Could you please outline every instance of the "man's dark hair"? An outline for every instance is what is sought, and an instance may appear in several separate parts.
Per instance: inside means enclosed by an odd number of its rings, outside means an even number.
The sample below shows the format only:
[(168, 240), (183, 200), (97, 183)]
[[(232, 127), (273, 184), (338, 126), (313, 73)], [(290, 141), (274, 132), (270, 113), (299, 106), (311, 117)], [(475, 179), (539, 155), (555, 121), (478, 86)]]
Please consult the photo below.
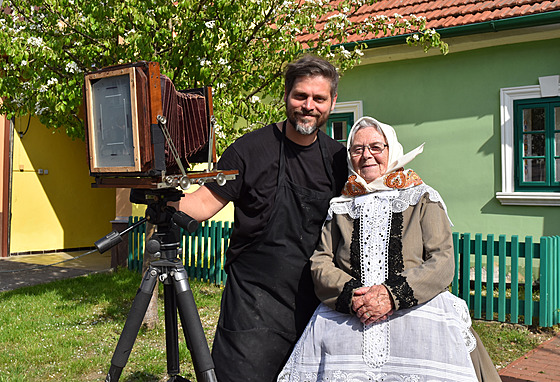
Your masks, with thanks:
[(298, 60), (287, 65), (285, 72), (285, 86), (286, 94), (290, 93), (295, 83), (296, 79), (303, 77), (317, 76), (321, 76), (329, 80), (331, 84), (331, 98), (334, 98), (337, 92), (339, 77), (337, 70), (331, 63), (326, 60), (316, 56), (310, 55), (306, 55)]

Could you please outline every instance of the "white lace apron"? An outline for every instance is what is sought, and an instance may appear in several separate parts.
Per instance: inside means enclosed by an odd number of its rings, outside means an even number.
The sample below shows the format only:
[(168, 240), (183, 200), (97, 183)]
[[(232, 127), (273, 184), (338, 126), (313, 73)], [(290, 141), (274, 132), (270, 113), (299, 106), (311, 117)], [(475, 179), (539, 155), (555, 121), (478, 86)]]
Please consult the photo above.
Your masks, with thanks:
[[(457, 382), (476, 382), (477, 380), (469, 354), (476, 346), (476, 341), (470, 330), (470, 316), (465, 302), (446, 291), (426, 303), (407, 309), (396, 311), (388, 320), (366, 326), (355, 316), (334, 311), (323, 304), (319, 306), (295, 348), (288, 362), (278, 378), (280, 382), (311, 381), (347, 382), (354, 381)], [(379, 284), (386, 280), (388, 271), (387, 256), (392, 215), (401, 212), (418, 203), (422, 195), (427, 193), (431, 201), (440, 203), (446, 208), (438, 192), (423, 184), (406, 190), (378, 192), (332, 204), (329, 213), (329, 219), (335, 214), (346, 214), (355, 219), (360, 219), (360, 253), (362, 284), (368, 286)]]

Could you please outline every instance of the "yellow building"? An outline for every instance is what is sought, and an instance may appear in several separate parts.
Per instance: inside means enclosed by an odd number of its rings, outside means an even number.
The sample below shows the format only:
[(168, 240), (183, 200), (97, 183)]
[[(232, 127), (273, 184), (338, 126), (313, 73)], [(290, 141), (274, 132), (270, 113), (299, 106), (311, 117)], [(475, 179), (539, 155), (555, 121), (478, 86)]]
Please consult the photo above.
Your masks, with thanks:
[(40, 251), (63, 250), (92, 247), (94, 242), (111, 231), (111, 222), (115, 217), (115, 189), (94, 189), (90, 186), (93, 180), (89, 175), (85, 143), (80, 140), (72, 140), (64, 132), (48, 129), (35, 118), (26, 116), (10, 121), (4, 120), (3, 132), (9, 153), (4, 156), (11, 160), (3, 163), (4, 168), (11, 168), (11, 179), (2, 179), (8, 182), (8, 195), (2, 195), (3, 200), (8, 199), (11, 216), (9, 227), (9, 253), (31, 253)]
[[(44, 126), (36, 118), (24, 116), (11, 121), (0, 117), (1, 142), (0, 153), (3, 175), (0, 180), (0, 219), (2, 223), (0, 234), (0, 255), (28, 253), (89, 248), (93, 247), (93, 243), (113, 230), (111, 221), (126, 218), (130, 215), (144, 216), (145, 205), (131, 205), (128, 200), (129, 189), (95, 188), (90, 187), (94, 180), (89, 174), (85, 142), (71, 139), (62, 131), (55, 131)], [(233, 207), (229, 205), (213, 219), (224, 221), (233, 221)], [(195, 191), (196, 186), (192, 186), (189, 192)]]

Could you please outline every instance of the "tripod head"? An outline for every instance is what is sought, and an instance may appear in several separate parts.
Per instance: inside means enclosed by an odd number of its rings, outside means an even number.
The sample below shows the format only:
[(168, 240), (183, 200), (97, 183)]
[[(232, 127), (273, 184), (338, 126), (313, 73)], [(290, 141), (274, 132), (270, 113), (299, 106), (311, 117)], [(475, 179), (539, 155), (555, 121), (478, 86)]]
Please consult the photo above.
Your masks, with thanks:
[(123, 235), (147, 221), (157, 226), (157, 231), (154, 235), (147, 243), (146, 250), (150, 253), (159, 257), (169, 259), (173, 259), (177, 257), (177, 249), (180, 238), (180, 227), (191, 233), (195, 231), (198, 227), (198, 222), (188, 215), (166, 204), (169, 202), (178, 202), (183, 196), (183, 192), (175, 188), (164, 188), (162, 189), (131, 189), (130, 197), (130, 201), (137, 204), (146, 204), (147, 206), (144, 218), (121, 232), (114, 231), (94, 243), (99, 252), (102, 253), (121, 242)]

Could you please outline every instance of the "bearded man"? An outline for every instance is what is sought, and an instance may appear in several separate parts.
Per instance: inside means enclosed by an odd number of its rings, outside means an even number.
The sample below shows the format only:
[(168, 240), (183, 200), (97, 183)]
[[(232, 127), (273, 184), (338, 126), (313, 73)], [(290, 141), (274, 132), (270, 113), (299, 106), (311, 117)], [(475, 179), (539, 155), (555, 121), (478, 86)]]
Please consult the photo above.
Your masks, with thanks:
[(212, 217), (230, 201), (234, 203), (234, 226), (226, 256), (225, 268), (228, 276), (222, 298), (220, 315), (212, 351), (217, 378), (221, 382), (270, 382), (274, 381), (318, 304), (310, 274), (309, 259), (315, 248), (331, 198), (340, 194), (347, 176), (345, 147), (319, 130), (326, 124), (337, 97), (338, 73), (332, 64), (320, 58), (308, 55), (286, 66), (284, 91), (287, 119), (246, 134), (226, 149), (218, 163), (218, 169), (238, 169), (240, 175), (223, 186), (211, 182), (181, 199), (180, 209), (199, 221)]

